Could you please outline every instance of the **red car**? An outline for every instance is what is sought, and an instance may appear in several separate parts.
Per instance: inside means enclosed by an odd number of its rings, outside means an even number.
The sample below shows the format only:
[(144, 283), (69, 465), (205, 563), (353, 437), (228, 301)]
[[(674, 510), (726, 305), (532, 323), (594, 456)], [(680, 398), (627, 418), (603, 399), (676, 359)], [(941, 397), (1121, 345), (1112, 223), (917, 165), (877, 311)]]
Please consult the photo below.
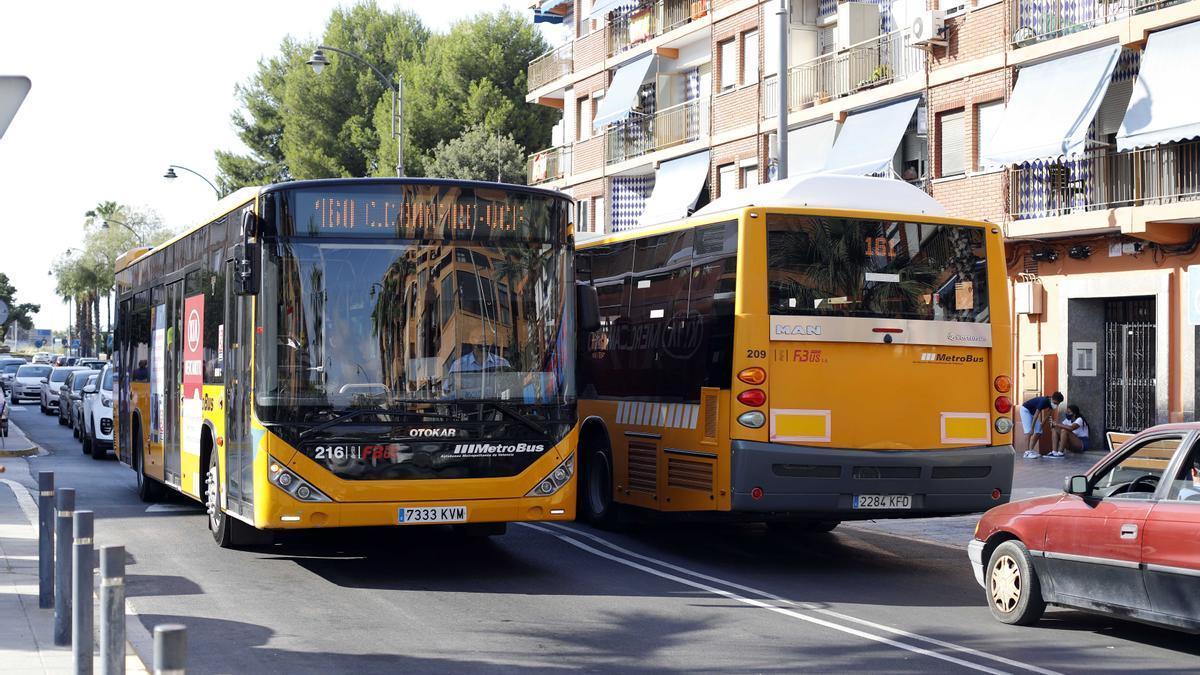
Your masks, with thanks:
[(967, 551), (977, 580), (984, 588), (991, 613), (1002, 623), (1028, 625), (1038, 621), (1047, 604), (1091, 611), (1193, 632), (1200, 632), (1200, 423), (1162, 425), (1144, 431), (1120, 445), (1083, 476), (1067, 477), (1064, 493), (1015, 502), (993, 508), (982, 517)]

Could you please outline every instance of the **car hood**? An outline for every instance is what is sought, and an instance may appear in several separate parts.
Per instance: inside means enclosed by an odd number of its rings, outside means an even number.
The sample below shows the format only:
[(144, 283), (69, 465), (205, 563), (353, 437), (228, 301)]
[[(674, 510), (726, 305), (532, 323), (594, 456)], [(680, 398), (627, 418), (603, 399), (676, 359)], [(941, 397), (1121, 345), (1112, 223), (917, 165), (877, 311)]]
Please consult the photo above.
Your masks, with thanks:
[(20, 377), (16, 377), (14, 381), (27, 385), (41, 385), (41, 378)]

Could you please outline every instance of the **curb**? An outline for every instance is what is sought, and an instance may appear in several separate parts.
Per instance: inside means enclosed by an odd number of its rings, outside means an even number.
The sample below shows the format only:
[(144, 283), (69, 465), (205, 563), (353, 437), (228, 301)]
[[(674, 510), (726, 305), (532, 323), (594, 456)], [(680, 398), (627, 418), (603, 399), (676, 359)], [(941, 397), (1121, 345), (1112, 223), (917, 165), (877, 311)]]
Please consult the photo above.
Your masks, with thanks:
[(35, 456), (39, 454), (40, 450), (38, 446), (31, 446), (28, 448), (19, 450), (5, 449), (0, 449), (0, 457), (10, 458), (13, 457), (22, 457)]

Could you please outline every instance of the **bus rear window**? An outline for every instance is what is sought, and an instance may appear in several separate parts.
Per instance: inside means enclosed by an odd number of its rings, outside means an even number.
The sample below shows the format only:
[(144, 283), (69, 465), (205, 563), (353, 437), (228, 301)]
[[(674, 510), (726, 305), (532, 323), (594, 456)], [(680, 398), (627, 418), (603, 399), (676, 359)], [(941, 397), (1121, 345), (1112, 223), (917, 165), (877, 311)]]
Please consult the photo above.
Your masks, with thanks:
[(785, 315), (878, 318), (986, 323), (989, 319), (984, 231), (979, 227), (803, 215), (768, 214), (767, 219), (767, 253), (770, 314)]

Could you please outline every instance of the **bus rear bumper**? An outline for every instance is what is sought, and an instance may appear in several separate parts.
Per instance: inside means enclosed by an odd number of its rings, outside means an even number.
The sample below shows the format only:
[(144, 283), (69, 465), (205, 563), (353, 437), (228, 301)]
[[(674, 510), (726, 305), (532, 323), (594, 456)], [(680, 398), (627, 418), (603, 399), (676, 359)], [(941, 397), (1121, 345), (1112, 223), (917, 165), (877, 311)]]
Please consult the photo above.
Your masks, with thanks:
[[(981, 512), (1010, 500), (1015, 454), (1011, 445), (971, 447), (943, 450), (885, 451), (796, 446), (748, 441), (732, 441), (732, 510), (789, 516), (820, 517), (835, 520), (917, 517)], [(857, 495), (910, 495), (909, 509), (861, 509), (854, 506)], [(993, 498), (993, 490), (1000, 490), (999, 498)]]
[(399, 515), (401, 509), (450, 509), (461, 507), (466, 508), (466, 520), (461, 523), (564, 521), (575, 520), (574, 491), (563, 491), (549, 497), (535, 497), (377, 502), (298, 502), (272, 486), (272, 497), (279, 497), (272, 501), (267, 523), (258, 523), (259, 527), (275, 529), (293, 529), (386, 526), (409, 524), (400, 522)]

